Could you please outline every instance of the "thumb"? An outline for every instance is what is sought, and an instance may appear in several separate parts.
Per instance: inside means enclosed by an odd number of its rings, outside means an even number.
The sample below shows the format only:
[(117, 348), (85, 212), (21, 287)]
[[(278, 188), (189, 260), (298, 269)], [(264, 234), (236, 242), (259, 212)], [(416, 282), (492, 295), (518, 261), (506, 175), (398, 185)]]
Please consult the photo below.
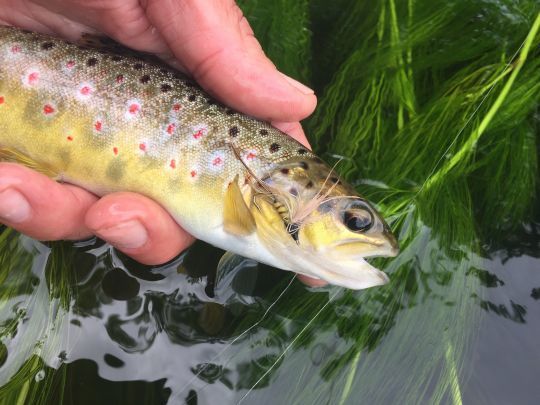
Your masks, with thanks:
[(206, 0), (190, 1), (160, 0), (147, 0), (145, 5), (148, 18), (160, 33), (173, 53), (206, 91), (237, 110), (267, 121), (298, 121), (311, 114), (316, 104), (316, 98), (312, 90), (278, 71), (269, 59), (265, 56), (248, 23), (241, 11), (233, 0)]

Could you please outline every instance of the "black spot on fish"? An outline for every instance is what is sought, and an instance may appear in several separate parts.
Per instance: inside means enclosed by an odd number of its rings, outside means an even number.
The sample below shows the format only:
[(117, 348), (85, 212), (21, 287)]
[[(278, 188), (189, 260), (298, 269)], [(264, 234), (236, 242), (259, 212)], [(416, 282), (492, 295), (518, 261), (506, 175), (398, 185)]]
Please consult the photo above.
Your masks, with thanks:
[(44, 50), (49, 50), (51, 49), (56, 45), (52, 42), (46, 42), (42, 44), (41, 47)]
[(259, 132), (260, 135), (264, 136), (268, 135), (268, 130), (264, 129), (261, 129)]
[(302, 169), (307, 170), (309, 169), (309, 167), (307, 163), (303, 161), (302, 161), (298, 163), (300, 164), (299, 165)]
[(335, 177), (330, 177), (330, 181), (333, 183), (338, 183), (339, 185), (340, 181), (339, 178)]
[(298, 190), (295, 188), (293, 187), (289, 189), (289, 193), (294, 196), (296, 196), (294, 197), (298, 196)]
[(107, 170), (106, 169), (106, 174), (111, 180), (116, 181), (120, 181), (122, 178), (124, 174), (124, 166), (122, 162), (118, 160), (115, 159), (109, 164)]
[(87, 66), (92, 67), (96, 65), (97, 65), (98, 61), (97, 58), (89, 58), (87, 61)]
[(172, 86), (169, 84), (165, 83), (160, 86), (160, 90), (163, 92), (167, 92), (171, 90), (172, 90)]
[(289, 170), (288, 168), (284, 168), (280, 170), (281, 173), (287, 175), (289, 174)]
[(141, 77), (140, 76), (139, 82), (143, 84), (147, 84), (150, 80), (151, 79), (149, 75), (145, 75)]
[(192, 102), (196, 100), (196, 96), (192, 94), (192, 96), (191, 94), (188, 98), (188, 100)]
[(305, 188), (306, 186), (306, 189), (311, 189), (314, 185), (315, 184), (311, 181), (310, 181), (306, 184)]
[(117, 55), (113, 55), (111, 58), (111, 60), (117, 62), (122, 61), (122, 57)]
[(239, 130), (238, 127), (234, 126), (229, 129), (229, 134), (231, 137), (235, 137), (239, 134)]
[(298, 149), (297, 153), (301, 155), (303, 155), (307, 153), (307, 150), (303, 148), (299, 148), (301, 149)]
[(277, 143), (273, 143), (271, 144), (269, 149), (271, 153), (274, 153), (280, 150), (281, 146)]
[(144, 66), (144, 64), (142, 63), (135, 63), (133, 66), (134, 69), (137, 70), (142, 70)]

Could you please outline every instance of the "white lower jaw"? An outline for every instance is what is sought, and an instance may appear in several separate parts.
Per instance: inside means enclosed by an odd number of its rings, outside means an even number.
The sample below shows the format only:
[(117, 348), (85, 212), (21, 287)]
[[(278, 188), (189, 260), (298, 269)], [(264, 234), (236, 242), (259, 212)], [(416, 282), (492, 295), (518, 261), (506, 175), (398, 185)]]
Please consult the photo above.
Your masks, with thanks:
[(236, 237), (226, 233), (221, 227), (217, 228), (205, 235), (200, 235), (202, 239), (221, 248), (275, 267), (319, 278), (332, 284), (352, 289), (363, 289), (387, 283), (388, 277), (361, 258), (353, 260), (328, 260), (328, 256), (321, 252), (310, 252), (299, 247), (295, 242), (287, 243), (276, 243), (276, 246), (264, 246), (257, 234), (240, 237)]
[(309, 254), (301, 249), (291, 249), (290, 256), (284, 258), (287, 262), (288, 268), (305, 275), (315, 277), (326, 281), (331, 284), (357, 290), (385, 284), (390, 280), (386, 274), (372, 266), (366, 261), (360, 258), (353, 260), (342, 261), (337, 260), (333, 261), (325, 259), (324, 255), (320, 254)]
[(389, 278), (386, 274), (370, 265), (370, 264), (363, 260), (354, 262), (354, 268), (340, 264), (338, 272), (318, 268), (316, 273), (320, 273), (319, 277), (330, 283), (352, 289), (363, 289), (376, 286), (383, 285), (389, 282)]

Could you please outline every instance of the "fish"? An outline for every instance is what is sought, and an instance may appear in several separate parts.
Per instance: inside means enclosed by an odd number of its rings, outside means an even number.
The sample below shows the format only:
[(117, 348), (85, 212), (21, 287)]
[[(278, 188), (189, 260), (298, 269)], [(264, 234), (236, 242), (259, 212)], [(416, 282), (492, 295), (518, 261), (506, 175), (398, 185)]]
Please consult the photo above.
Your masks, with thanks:
[(352, 289), (362, 289), (387, 283), (388, 276), (368, 263), (365, 258), (377, 256), (391, 257), (398, 253), (398, 244), (389, 227), (375, 208), (329, 166), (306, 147), (267, 123), (242, 114), (216, 101), (189, 78), (152, 56), (131, 51), (105, 38), (87, 37), (81, 43), (73, 43), (57, 38), (8, 26), (0, 26), (0, 160), (20, 163), (46, 174), (55, 180), (79, 186), (99, 196), (120, 191), (136, 192), (152, 198), (166, 209), (180, 226), (195, 237), (227, 251), (224, 261), (236, 254), (282, 269), (324, 280), (332, 284)]

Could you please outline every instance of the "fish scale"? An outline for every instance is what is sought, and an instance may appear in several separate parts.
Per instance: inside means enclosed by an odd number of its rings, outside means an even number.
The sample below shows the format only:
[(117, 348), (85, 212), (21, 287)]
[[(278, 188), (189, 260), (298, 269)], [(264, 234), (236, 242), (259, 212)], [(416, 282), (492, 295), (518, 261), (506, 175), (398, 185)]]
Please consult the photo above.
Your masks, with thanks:
[[(254, 200), (270, 193), (272, 204), (280, 200), (283, 207), (299, 206), (327, 192), (339, 197), (356, 195), (353, 188), (333, 177), (332, 170), (304, 146), (266, 123), (241, 114), (215, 101), (190, 80), (152, 57), (86, 38), (86, 44), (72, 44), (62, 40), (10, 27), (0, 27), (0, 53), (4, 62), (0, 66), (0, 148), (33, 163), (31, 167), (43, 167), (54, 173), (56, 179), (83, 187), (99, 195), (120, 191), (138, 192), (155, 200), (165, 207), (182, 227), (195, 236), (216, 245), (284, 269), (300, 271), (261, 241), (260, 226), (251, 220), (252, 210), (260, 208)], [(287, 239), (279, 246), (298, 245), (297, 234), (293, 239), (277, 230), (279, 237)], [(295, 215), (279, 212), (282, 223)], [(239, 190), (230, 187), (233, 181), (238, 182)], [(236, 220), (239, 224), (225, 229)], [(283, 230), (291, 224), (283, 223)]]

